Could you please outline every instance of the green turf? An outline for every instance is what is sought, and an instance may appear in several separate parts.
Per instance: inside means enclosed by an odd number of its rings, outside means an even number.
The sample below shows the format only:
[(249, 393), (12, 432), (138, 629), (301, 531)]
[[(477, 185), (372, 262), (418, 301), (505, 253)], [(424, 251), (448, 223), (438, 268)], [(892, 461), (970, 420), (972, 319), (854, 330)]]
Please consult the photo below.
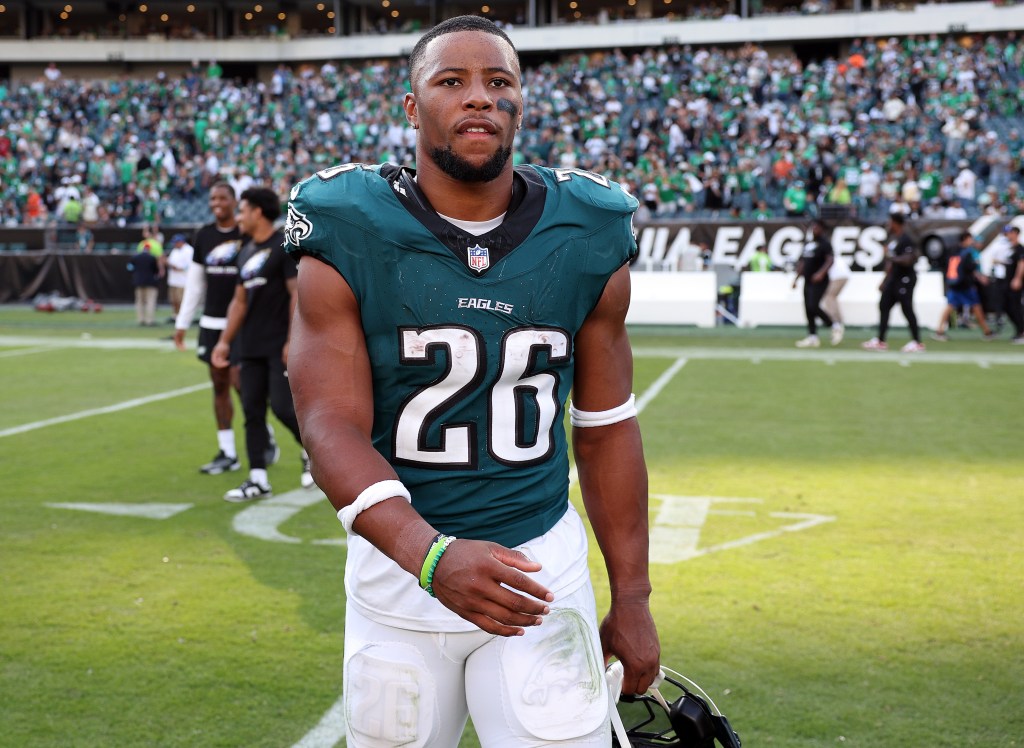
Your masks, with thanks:
[[(653, 564), (654, 600), (666, 663), (699, 681), (721, 706), (748, 745), (897, 747), (1024, 746), (1024, 635), (1021, 584), (1024, 497), (1019, 416), (1024, 396), (1024, 351), (963, 337), (904, 366), (897, 356), (827, 362), (833, 349), (811, 352), (802, 360), (776, 360), (765, 353), (793, 351), (794, 330), (760, 330), (640, 330), (633, 335), (638, 351), (660, 350), (636, 359), (636, 392), (643, 394), (686, 350), (697, 351), (641, 413), (652, 495), (757, 500), (712, 506), (697, 547), (704, 550), (773, 531), (796, 514), (826, 517), (828, 522), (677, 562)], [(239, 534), (232, 522), (245, 508), (219, 498), (241, 475), (201, 476), (195, 469), (215, 452), (209, 389), (0, 437), (0, 746), (293, 746), (314, 727), (341, 694), (343, 547), (312, 543), (343, 535), (326, 501), (296, 512), (277, 529), (301, 543), (270, 542)], [(8, 308), (0, 312), (0, 431), (206, 383), (205, 371), (191, 353), (176, 353), (165, 340), (171, 328), (137, 329), (130, 309), (46, 315)], [(51, 502), (194, 505), (169, 519), (158, 520), (49, 508)], [(278, 427), (284, 457), (269, 472), (277, 494), (299, 488), (299, 450)], [(153, 341), (148, 349), (41, 348), (46, 339), (83, 340)], [(937, 350), (962, 353), (963, 363), (926, 363)], [(601, 606), (608, 600), (599, 558), (592, 558)], [(839, 350), (853, 353), (864, 329)], [(987, 365), (993, 353), (1016, 357)], [(664, 500), (653, 498), (652, 524)], [(477, 746), (470, 729), (462, 745)], [(716, 349), (738, 358), (711, 358)]]

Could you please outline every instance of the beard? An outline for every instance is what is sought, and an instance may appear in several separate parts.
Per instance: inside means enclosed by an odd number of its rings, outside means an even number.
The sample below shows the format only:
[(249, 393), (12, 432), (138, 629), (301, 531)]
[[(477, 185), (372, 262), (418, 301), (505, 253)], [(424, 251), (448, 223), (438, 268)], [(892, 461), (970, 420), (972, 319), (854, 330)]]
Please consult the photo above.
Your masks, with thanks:
[(475, 166), (460, 156), (454, 153), (450, 145), (443, 147), (435, 147), (429, 151), (429, 156), (445, 174), (454, 179), (466, 182), (487, 182), (492, 181), (500, 175), (512, 154), (512, 147), (499, 148), (486, 162), (479, 166)]

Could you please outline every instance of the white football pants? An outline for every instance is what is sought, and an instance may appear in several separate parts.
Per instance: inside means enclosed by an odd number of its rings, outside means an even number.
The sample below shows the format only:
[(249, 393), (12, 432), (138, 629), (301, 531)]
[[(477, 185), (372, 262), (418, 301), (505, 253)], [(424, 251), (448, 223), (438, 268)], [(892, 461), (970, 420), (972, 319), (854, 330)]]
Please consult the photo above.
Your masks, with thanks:
[(522, 637), (498, 637), (482, 631), (451, 633), (410, 631), (372, 622), (349, 605), (345, 616), (344, 699), (348, 746), (356, 748), (457, 748), (467, 719), (471, 715), (483, 748), (539, 748), (546, 745), (579, 748), (607, 748), (611, 742), (608, 699), (592, 588), (589, 580), (581, 589), (553, 603), (542, 625), (529, 628)]

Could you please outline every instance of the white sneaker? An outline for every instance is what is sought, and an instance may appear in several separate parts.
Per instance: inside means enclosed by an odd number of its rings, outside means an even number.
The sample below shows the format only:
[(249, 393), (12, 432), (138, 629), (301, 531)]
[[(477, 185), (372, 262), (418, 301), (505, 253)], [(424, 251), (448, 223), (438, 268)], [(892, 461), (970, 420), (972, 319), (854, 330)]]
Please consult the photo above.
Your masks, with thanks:
[(915, 353), (924, 352), (926, 349), (924, 345), (916, 341), (911, 340), (901, 348), (901, 351), (905, 353)]
[(834, 347), (842, 342), (844, 335), (844, 326), (841, 324), (836, 324), (832, 326), (831, 333), (831, 343)]
[(248, 501), (271, 496), (272, 492), (270, 485), (262, 485), (256, 482), (247, 479), (240, 484), (237, 488), (232, 489), (225, 493), (224, 500), (237, 503)]
[(862, 348), (867, 350), (882, 351), (888, 350), (888, 346), (886, 342), (880, 340), (879, 338), (875, 337), (861, 344)]
[(795, 343), (796, 347), (801, 348), (816, 348), (820, 347), (820, 341), (817, 335), (810, 335), (800, 340)]

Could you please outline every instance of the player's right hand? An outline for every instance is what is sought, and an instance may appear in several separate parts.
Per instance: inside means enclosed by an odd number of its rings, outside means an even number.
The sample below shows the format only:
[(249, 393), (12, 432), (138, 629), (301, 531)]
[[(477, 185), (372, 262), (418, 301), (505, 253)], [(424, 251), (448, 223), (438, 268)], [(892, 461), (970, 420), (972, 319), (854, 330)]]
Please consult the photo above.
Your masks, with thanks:
[(227, 368), (230, 364), (229, 356), (230, 352), (230, 345), (219, 341), (215, 346), (211, 352), (211, 362), (214, 367), (219, 368)]
[(186, 350), (185, 340), (186, 330), (182, 329), (176, 329), (174, 333), (174, 339), (173, 337), (174, 344), (177, 350), (182, 351)]
[(441, 558), (434, 573), (432, 586), (435, 596), (443, 605), (488, 633), (503, 636), (516, 636), (525, 634), (525, 627), (539, 625), (550, 610), (547, 603), (554, 601), (554, 594), (528, 576), (528, 572), (535, 572), (541, 570), (541, 564), (531, 560), (522, 553), (491, 542), (456, 539)]

